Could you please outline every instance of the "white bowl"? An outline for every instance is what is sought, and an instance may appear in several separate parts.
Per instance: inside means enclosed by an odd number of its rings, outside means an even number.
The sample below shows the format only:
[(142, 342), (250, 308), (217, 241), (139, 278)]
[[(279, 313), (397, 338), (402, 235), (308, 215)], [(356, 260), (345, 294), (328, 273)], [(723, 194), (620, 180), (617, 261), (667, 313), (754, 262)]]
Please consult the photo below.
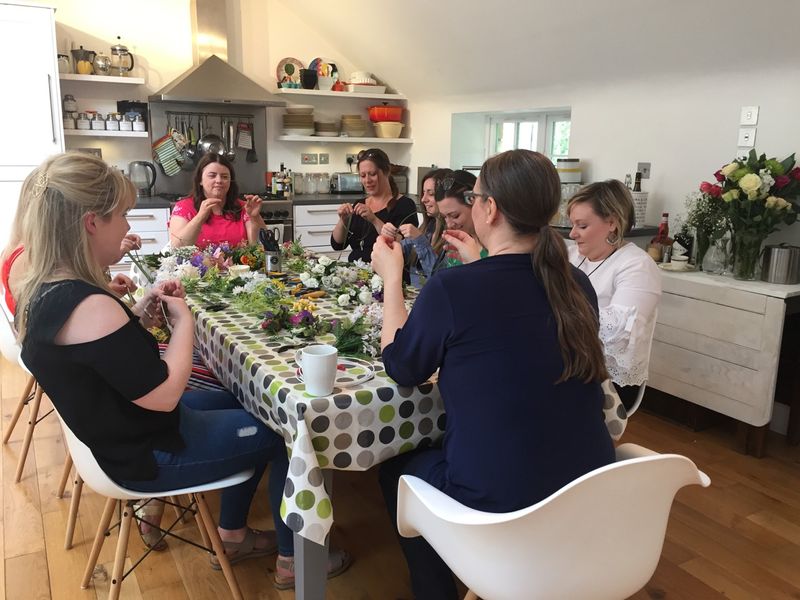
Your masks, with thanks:
[(228, 268), (228, 272), (231, 277), (235, 277), (240, 276), (247, 272), (251, 270), (250, 266), (246, 265), (232, 265)]
[(286, 113), (290, 114), (299, 115), (312, 115), (315, 107), (311, 105), (290, 105), (285, 108)]
[(395, 122), (375, 122), (374, 124), (376, 136), (380, 138), (399, 138), (404, 126), (403, 123)]

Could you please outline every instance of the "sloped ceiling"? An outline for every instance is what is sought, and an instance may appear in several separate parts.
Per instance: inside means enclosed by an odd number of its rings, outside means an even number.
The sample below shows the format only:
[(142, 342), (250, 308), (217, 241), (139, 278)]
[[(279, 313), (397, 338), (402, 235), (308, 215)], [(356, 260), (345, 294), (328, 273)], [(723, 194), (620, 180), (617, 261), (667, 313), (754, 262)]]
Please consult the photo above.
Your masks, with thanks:
[(324, 2), (317, 0), (280, 0), (361, 69), (369, 71), (414, 99), (526, 89), (563, 84), (612, 84), (616, 80), (727, 71), (733, 75), (760, 65), (773, 67), (798, 60), (796, 25), (800, 22), (800, 0), (560, 0), (340, 0)]

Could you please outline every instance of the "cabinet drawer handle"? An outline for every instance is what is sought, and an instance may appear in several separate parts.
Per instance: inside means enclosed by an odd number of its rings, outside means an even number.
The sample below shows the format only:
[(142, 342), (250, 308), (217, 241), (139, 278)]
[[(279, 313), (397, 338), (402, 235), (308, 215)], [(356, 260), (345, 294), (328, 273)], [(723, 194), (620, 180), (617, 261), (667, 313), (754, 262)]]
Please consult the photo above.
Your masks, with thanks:
[(141, 238), (141, 242), (142, 244), (149, 243), (156, 243), (158, 242), (157, 238), (151, 238), (153, 237), (149, 238)]
[(338, 208), (334, 209), (309, 209), (306, 211), (310, 214), (325, 214), (336, 213), (338, 212)]
[(128, 221), (135, 220), (155, 220), (156, 216), (153, 214), (144, 214), (140, 215), (127, 215), (127, 219)]
[(328, 235), (333, 233), (333, 230), (310, 230), (308, 231), (309, 235)]

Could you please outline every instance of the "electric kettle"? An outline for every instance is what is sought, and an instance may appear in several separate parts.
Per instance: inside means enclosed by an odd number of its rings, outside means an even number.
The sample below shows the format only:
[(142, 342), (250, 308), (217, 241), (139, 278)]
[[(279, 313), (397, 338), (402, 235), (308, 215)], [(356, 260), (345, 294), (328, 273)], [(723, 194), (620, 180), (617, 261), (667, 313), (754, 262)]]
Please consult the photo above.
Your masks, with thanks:
[(156, 178), (156, 169), (152, 163), (145, 161), (134, 161), (128, 164), (128, 170), (129, 178), (137, 190), (137, 198), (150, 197), (153, 189)]
[(111, 47), (111, 75), (125, 76), (134, 68), (134, 56), (129, 52), (127, 47), (119, 43), (120, 37), (117, 37), (118, 43)]

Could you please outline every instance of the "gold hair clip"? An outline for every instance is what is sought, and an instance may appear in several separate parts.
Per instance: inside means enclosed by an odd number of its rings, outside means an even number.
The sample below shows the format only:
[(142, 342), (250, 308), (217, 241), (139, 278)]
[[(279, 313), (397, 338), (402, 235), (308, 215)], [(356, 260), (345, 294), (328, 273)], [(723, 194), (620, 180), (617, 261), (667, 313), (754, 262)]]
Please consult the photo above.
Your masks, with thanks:
[(37, 195), (43, 195), (47, 189), (48, 183), (48, 177), (46, 173), (40, 173), (37, 177), (34, 183), (34, 193)]

